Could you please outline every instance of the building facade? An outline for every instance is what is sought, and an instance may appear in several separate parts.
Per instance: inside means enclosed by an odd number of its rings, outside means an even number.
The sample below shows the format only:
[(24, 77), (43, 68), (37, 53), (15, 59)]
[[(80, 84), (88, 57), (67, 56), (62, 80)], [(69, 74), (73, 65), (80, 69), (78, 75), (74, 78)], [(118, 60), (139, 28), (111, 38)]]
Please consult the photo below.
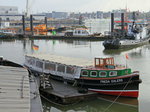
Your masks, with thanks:
[(3, 21), (1, 20), (5, 21), (16, 20), (18, 17), (12, 15), (17, 15), (18, 13), (18, 7), (12, 6), (0, 6), (0, 21)]

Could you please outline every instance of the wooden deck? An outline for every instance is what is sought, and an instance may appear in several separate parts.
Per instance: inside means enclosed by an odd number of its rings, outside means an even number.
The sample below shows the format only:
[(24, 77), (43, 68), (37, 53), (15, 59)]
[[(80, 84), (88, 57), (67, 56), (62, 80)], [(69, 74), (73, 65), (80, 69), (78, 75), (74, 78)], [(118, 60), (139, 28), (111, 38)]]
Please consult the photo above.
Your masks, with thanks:
[(51, 83), (53, 88), (51, 89), (40, 89), (42, 94), (46, 97), (51, 99), (52, 97), (56, 99), (52, 99), (58, 103), (64, 104), (68, 104), (75, 103), (79, 101), (88, 99), (92, 98), (96, 98), (98, 95), (97, 93), (88, 91), (87, 93), (79, 93), (78, 91), (78, 87), (75, 87), (69, 84), (66, 84), (63, 82), (56, 81), (52, 79), (50, 81)]
[(30, 92), (29, 79), (27, 70), (23, 68), (19, 68), (6, 66), (0, 66), (0, 112), (30, 112)]

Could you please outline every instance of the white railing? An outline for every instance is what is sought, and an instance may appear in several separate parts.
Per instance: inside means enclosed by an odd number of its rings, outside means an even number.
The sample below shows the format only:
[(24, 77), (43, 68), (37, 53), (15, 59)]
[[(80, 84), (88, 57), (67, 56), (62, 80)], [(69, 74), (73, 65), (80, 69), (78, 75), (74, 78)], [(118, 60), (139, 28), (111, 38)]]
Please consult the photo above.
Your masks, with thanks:
[[(60, 76), (67, 79), (71, 78), (69, 79), (79, 78), (80, 76), (81, 67), (69, 65), (61, 64), (56, 62), (52, 62), (47, 60), (44, 60), (28, 56), (26, 56), (25, 59), (25, 66), (26, 66), (35, 71), (43, 73), (52, 74), (58, 76)], [(55, 70), (45, 69), (46, 67), (45, 65), (46, 63), (55, 64)], [(58, 65), (62, 65), (65, 66), (65, 70), (64, 71), (66, 72), (61, 72), (56, 69), (58, 69)], [(66, 69), (68, 68), (66, 67), (70, 67), (74, 69), (74, 70), (73, 74), (67, 73)], [(36, 63), (37, 65), (37, 61), (38, 61), (42, 62), (43, 66), (42, 68), (38, 67), (37, 67)]]

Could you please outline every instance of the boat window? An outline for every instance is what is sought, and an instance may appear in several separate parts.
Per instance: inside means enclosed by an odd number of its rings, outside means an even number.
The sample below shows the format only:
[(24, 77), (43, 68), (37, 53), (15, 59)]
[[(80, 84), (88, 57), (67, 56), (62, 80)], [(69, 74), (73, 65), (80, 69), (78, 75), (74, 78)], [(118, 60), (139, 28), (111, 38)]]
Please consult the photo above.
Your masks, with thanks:
[(84, 70), (85, 71), (82, 71), (81, 75), (84, 76), (88, 76), (88, 71)]
[(85, 31), (81, 30), (83, 31), (80, 33), (85, 34)]
[(96, 63), (95, 63), (98, 67), (100, 64), (99, 59), (96, 59)]
[(85, 33), (86, 34), (88, 34), (87, 30)]
[(125, 74), (127, 75), (128, 74), (128, 70), (125, 70)]
[(27, 63), (31, 65), (35, 65), (35, 60), (31, 58), (28, 58), (27, 61)]
[(79, 34), (82, 32), (79, 30), (78, 33)]
[(97, 72), (95, 71), (91, 71), (90, 76), (95, 77), (97, 77)]
[(75, 71), (74, 67), (68, 66), (67, 65), (66, 73), (70, 74), (74, 74), (74, 70)]
[(75, 29), (75, 34), (77, 34), (78, 33)]
[(106, 61), (106, 64), (110, 64), (108, 58)]
[(106, 77), (107, 76), (107, 72), (103, 71), (102, 70), (99, 74), (100, 77)]
[(117, 76), (117, 71), (111, 71), (110, 73), (109, 71), (109, 76)]
[(100, 59), (100, 64), (103, 65), (104, 64), (104, 60), (102, 59)]
[(59, 72), (63, 72), (64, 74), (65, 70), (65, 66), (63, 65), (58, 65), (57, 70)]
[(88, 33), (84, 30), (83, 29), (82, 34), (86, 34)]
[(35, 60), (33, 59), (31, 63), (33, 65), (35, 65)]
[(41, 68), (43, 68), (43, 62), (39, 61), (36, 61), (36, 67)]
[(55, 71), (56, 67), (57, 66), (53, 63), (45, 63), (45, 68), (46, 70), (50, 70)]

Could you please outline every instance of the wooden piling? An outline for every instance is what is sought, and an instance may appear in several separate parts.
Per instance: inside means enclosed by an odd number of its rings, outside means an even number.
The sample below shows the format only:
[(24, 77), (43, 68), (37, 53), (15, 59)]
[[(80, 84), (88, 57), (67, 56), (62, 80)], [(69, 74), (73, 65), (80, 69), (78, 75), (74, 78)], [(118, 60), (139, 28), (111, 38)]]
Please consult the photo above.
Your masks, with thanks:
[(25, 35), (25, 17), (26, 16), (22, 15), (22, 27), (23, 35)]
[(47, 17), (45, 17), (45, 22), (46, 28), (47, 30)]
[(113, 35), (114, 29), (114, 13), (111, 13), (111, 35)]
[(30, 15), (30, 27), (31, 35), (33, 35), (33, 15)]
[(124, 13), (121, 13), (121, 24), (122, 36), (124, 36)]

